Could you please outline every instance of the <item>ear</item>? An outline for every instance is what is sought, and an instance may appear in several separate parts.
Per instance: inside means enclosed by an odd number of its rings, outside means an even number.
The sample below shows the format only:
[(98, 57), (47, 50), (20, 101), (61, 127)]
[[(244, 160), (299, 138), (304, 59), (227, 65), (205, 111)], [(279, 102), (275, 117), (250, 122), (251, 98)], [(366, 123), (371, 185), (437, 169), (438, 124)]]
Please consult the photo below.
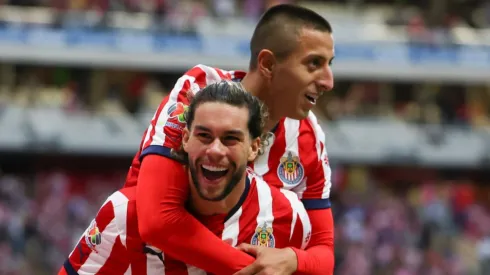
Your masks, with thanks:
[(259, 151), (261, 144), (261, 139), (259, 138), (255, 138), (257, 139), (252, 140), (248, 156), (248, 162), (252, 162), (255, 160), (259, 153)]
[(270, 50), (264, 49), (259, 52), (257, 59), (257, 67), (260, 73), (268, 79), (272, 78), (272, 74), (274, 67), (276, 63), (276, 59), (274, 53), (273, 54)]
[(190, 132), (188, 128), (186, 127), (184, 127), (182, 135), (183, 139), (182, 137), (182, 147), (186, 153), (187, 151), (188, 142), (190, 137)]

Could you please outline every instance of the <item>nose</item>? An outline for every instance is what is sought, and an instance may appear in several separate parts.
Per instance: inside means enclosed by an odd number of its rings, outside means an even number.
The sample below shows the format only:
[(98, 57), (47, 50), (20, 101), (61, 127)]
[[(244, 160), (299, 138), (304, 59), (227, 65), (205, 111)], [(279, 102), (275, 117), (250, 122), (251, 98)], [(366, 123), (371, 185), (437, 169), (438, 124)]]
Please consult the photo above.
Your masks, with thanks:
[(327, 66), (325, 70), (322, 74), (322, 76), (317, 83), (318, 87), (320, 90), (325, 92), (330, 91), (333, 89), (334, 85), (334, 79), (332, 70), (331, 70), (330, 66)]
[(220, 140), (221, 139), (215, 139), (209, 146), (206, 152), (208, 156), (209, 160), (219, 162), (226, 154), (226, 148)]

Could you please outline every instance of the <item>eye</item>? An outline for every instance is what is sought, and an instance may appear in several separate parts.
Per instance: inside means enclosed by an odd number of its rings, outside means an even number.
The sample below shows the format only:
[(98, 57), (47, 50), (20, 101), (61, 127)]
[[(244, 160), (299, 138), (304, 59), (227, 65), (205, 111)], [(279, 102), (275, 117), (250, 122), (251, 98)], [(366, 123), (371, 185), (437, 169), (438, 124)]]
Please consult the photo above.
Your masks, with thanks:
[(331, 66), (333, 65), (333, 62), (334, 58), (331, 58), (329, 61), (328, 65)]
[(312, 59), (311, 59), (308, 64), (308, 69), (312, 72), (319, 69), (324, 65), (324, 61), (326, 61), (322, 58), (317, 57)]
[(322, 61), (320, 58), (313, 58), (315, 59), (311, 60), (310, 64), (314, 67), (316, 68), (321, 67), (323, 62)]
[(196, 135), (199, 139), (203, 141), (207, 141), (212, 139), (212, 136), (210, 134), (206, 133), (197, 133)]
[(241, 141), (240, 140), (238, 137), (234, 136), (227, 136), (223, 138), (223, 143), (228, 146), (231, 146)]

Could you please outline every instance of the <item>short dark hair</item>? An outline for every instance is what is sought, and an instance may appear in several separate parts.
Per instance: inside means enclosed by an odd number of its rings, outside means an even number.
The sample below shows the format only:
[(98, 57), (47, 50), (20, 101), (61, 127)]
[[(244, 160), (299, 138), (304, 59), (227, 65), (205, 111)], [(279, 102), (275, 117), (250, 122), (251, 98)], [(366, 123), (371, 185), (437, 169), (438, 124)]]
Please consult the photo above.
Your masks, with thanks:
[(272, 7), (263, 14), (256, 27), (252, 36), (250, 44), (251, 57), (249, 67), (250, 71), (256, 69), (258, 60), (258, 55), (262, 49), (267, 49), (271, 51), (280, 59), (287, 57), (293, 51), (297, 45), (297, 38), (301, 29), (306, 28), (332, 33), (332, 28), (329, 22), (320, 15), (312, 10), (297, 5), (285, 4), (281, 4)]
[[(268, 119), (269, 118), (266, 106), (256, 97), (247, 92), (239, 83), (228, 81), (222, 81), (222, 82), (211, 84), (198, 92), (196, 94), (192, 99), (189, 107), (185, 114), (186, 126), (190, 131), (192, 126), (197, 108), (202, 104), (209, 102), (215, 102), (222, 103), (237, 107), (243, 107), (247, 108), (249, 112), (247, 124), (250, 136), (253, 139), (261, 136), (261, 145), (259, 149), (259, 153), (260, 155), (263, 151), (267, 141), (267, 133), (265, 133), (265, 126)], [(188, 164), (188, 156), (182, 147), (178, 150), (173, 150), (172, 155), (175, 159), (185, 164)]]

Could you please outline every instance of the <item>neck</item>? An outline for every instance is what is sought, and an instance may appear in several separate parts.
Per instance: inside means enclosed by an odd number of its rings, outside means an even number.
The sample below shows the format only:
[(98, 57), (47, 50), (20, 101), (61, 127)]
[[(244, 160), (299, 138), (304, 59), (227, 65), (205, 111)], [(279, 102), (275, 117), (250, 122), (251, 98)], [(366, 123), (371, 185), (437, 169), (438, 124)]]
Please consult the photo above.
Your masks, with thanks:
[(245, 178), (247, 177), (244, 176), (241, 181), (237, 184), (230, 194), (224, 199), (220, 201), (211, 201), (203, 199), (198, 193), (193, 183), (191, 185), (190, 200), (190, 206), (193, 211), (199, 215), (208, 216), (219, 214), (228, 214), (238, 203), (245, 190), (245, 184), (246, 186)]
[(256, 71), (251, 71), (246, 74), (244, 78), (242, 79), (241, 83), (244, 89), (253, 95), (261, 100), (267, 107), (269, 114), (269, 118), (266, 124), (266, 131), (271, 131), (283, 116), (279, 115), (274, 107), (274, 98), (270, 97), (270, 92), (266, 85), (263, 85), (259, 75)]

